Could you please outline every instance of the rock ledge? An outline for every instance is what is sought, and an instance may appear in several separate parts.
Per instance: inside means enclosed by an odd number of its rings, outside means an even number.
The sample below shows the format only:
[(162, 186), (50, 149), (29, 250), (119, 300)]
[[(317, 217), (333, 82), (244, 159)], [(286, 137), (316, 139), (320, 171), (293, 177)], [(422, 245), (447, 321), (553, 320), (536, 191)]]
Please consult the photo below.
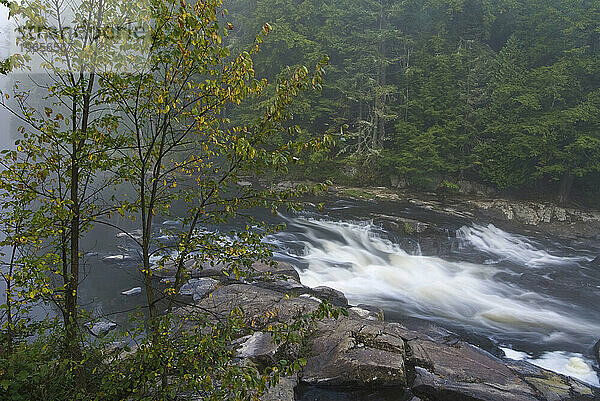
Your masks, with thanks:
[[(500, 359), (479, 348), (460, 340), (450, 333), (433, 325), (416, 329), (399, 322), (385, 322), (381, 310), (364, 305), (348, 308), (348, 317), (320, 321), (306, 339), (304, 349), (284, 350), (272, 343), (270, 335), (260, 331), (273, 322), (289, 323), (300, 313), (310, 313), (318, 308), (321, 299), (330, 298), (339, 305), (348, 305), (343, 294), (325, 287), (309, 289), (298, 282), (289, 265), (280, 262), (278, 269), (272, 271), (274, 278), (269, 282), (268, 268), (262, 264), (258, 266), (264, 280), (246, 283), (222, 280), (218, 286), (214, 282), (202, 287), (202, 297), (195, 297), (196, 305), (213, 313), (227, 315), (236, 307), (243, 306), (245, 317), (256, 329), (255, 334), (237, 340), (238, 357), (260, 365), (271, 363), (281, 356), (306, 357), (307, 363), (303, 370), (292, 377), (283, 379), (264, 396), (263, 400), (319, 399), (318, 393), (362, 394), (359, 399), (434, 400), (479, 400), (483, 401), (506, 400), (542, 401), (567, 400), (600, 400), (600, 391), (576, 380), (553, 373), (522, 361), (512, 361)], [(285, 279), (276, 277), (279, 270), (287, 273)], [(186, 307), (177, 311), (183, 315), (187, 314)], [(192, 289), (201, 281), (192, 281)], [(212, 278), (219, 280), (219, 271)], [(294, 388), (303, 389), (300, 394)], [(210, 295), (203, 294), (205, 289)], [(205, 277), (209, 274), (198, 274)]]

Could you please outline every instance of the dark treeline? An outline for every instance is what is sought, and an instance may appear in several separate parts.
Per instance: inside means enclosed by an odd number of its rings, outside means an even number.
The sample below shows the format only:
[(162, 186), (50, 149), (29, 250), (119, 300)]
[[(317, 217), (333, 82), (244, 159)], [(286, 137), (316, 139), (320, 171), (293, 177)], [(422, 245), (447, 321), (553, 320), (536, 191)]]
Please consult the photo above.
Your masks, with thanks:
[(337, 136), (334, 151), (314, 156), (301, 174), (318, 179), (331, 178), (356, 184), (375, 184), (406, 183), (415, 189), (456, 188), (455, 183), (462, 180), (481, 182), (511, 193), (532, 194), (565, 202), (572, 196), (585, 194), (590, 202), (600, 187), (600, 0), (291, 0), (230, 0), (226, 5), (231, 11), (230, 19), (235, 23), (230, 38), (234, 46), (244, 46), (266, 21), (274, 28), (256, 62), (258, 75), (273, 77), (285, 66), (312, 65), (326, 53), (330, 59), (322, 94), (304, 98), (295, 109), (293, 121), (303, 127), (302, 135), (320, 135), (326, 132)]

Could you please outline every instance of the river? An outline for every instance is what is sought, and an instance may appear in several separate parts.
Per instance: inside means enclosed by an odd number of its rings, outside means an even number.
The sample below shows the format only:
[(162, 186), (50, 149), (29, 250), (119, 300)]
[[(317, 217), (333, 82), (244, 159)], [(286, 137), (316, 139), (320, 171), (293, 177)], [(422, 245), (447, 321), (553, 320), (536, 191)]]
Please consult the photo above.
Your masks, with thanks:
[[(506, 228), (502, 229), (489, 222), (452, 217), (403, 203), (352, 201), (329, 198), (322, 210), (313, 209), (294, 215), (281, 215), (275, 218), (257, 211), (256, 216), (273, 222), (286, 222), (287, 229), (265, 239), (275, 247), (275, 258), (295, 265), (303, 284), (310, 286), (324, 285), (342, 291), (352, 304), (364, 303), (382, 307), (388, 320), (412, 319), (435, 323), (496, 354), (515, 359), (525, 359), (541, 367), (578, 378), (599, 387), (597, 363), (591, 349), (600, 336), (600, 268), (590, 263), (600, 252), (597, 247), (576, 249), (550, 236)], [(88, 246), (96, 251), (88, 255), (87, 276), (82, 288), (82, 301), (98, 314), (109, 314), (118, 323), (124, 323), (126, 314), (113, 313), (134, 308), (144, 301), (142, 294), (131, 297), (121, 295), (121, 291), (141, 285), (140, 279), (135, 269), (137, 257), (135, 250), (126, 238), (104, 229), (88, 240)], [(389, 223), (398, 218), (417, 219), (437, 229), (426, 234), (408, 234)], [(166, 221), (155, 230), (157, 237), (175, 223)]]

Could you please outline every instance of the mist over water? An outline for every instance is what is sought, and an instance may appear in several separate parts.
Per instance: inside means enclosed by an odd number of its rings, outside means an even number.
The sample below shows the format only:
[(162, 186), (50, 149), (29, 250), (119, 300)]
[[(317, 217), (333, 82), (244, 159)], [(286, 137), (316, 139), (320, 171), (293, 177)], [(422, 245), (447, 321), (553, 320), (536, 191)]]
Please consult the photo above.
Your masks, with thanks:
[[(492, 225), (471, 224), (457, 229), (455, 238), (447, 239), (456, 243), (455, 251), (447, 257), (425, 256), (417, 252), (410, 253), (387, 236), (385, 230), (371, 221), (341, 221), (310, 217), (287, 219), (288, 231), (276, 238), (284, 247), (286, 256), (298, 263), (302, 283), (309, 286), (325, 285), (342, 291), (352, 304), (364, 303), (377, 305), (393, 315), (433, 320), (442, 325), (460, 332), (489, 337), (498, 344), (528, 352), (528, 358), (568, 366), (570, 358), (582, 356), (568, 352), (590, 350), (600, 334), (600, 312), (596, 307), (600, 294), (597, 287), (591, 288), (592, 294), (578, 298), (578, 278), (591, 276), (585, 274), (590, 257), (585, 251), (544, 250), (532, 239), (504, 231)], [(542, 283), (555, 280), (551, 276), (561, 271), (573, 279), (556, 284), (556, 289)], [(589, 352), (584, 364), (591, 370), (586, 377), (596, 377), (591, 367), (593, 360)], [(593, 278), (600, 286), (600, 278), (597, 273)], [(596, 303), (589, 303), (589, 297), (596, 298)], [(569, 297), (561, 289), (569, 288)], [(585, 380), (596, 385), (597, 380)], [(568, 369), (563, 373), (574, 375)]]

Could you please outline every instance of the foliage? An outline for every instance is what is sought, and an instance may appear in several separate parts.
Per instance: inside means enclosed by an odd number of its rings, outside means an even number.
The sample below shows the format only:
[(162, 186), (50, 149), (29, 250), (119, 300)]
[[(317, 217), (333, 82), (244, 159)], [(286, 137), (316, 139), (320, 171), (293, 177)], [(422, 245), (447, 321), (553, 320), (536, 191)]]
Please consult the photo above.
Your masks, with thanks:
[[(263, 367), (237, 363), (231, 342), (252, 330), (245, 322), (243, 310), (234, 310), (230, 319), (191, 309), (185, 316), (165, 315), (160, 318), (159, 335), (152, 338), (131, 333), (126, 337), (129, 343), (115, 343), (112, 336), (82, 345), (80, 358), (73, 362), (63, 357), (61, 343), (55, 336), (62, 331), (56, 323), (48, 322), (37, 331), (37, 337), (31, 341), (18, 341), (12, 353), (0, 352), (0, 398), (18, 401), (35, 399), (54, 400), (165, 400), (199, 398), (205, 400), (255, 400), (283, 376), (295, 373), (307, 362), (303, 359), (280, 360), (270, 366)], [(277, 343), (298, 344), (314, 326), (317, 320), (348, 314), (345, 310), (336, 309), (325, 301), (315, 312), (303, 314), (289, 324), (272, 324), (267, 328)], [(169, 380), (163, 385), (160, 379), (165, 375)], [(73, 369), (74, 362), (78, 369)]]
[[(243, 40), (247, 31), (266, 19), (271, 22), (278, 39), (268, 40), (259, 60), (267, 60), (266, 74), (271, 74), (282, 66), (298, 64), (312, 59), (318, 51), (330, 54), (328, 76), (321, 98), (305, 98), (305, 105), (296, 110), (295, 120), (307, 127), (307, 136), (329, 132), (336, 137), (336, 148), (330, 157), (312, 160), (295, 173), (309, 178), (320, 171), (327, 171), (330, 179), (366, 185), (389, 182), (389, 176), (401, 177), (420, 189), (435, 189), (440, 181), (478, 180), (505, 190), (532, 190), (540, 195), (549, 195), (544, 188), (566, 201), (571, 185), (580, 195), (598, 182), (598, 104), (600, 43), (597, 16), (600, 4), (597, 0), (507, 1), (471, 0), (449, 2), (426, 0), (410, 1), (333, 1), (248, 0), (231, 4), (232, 13), (243, 17), (234, 32), (236, 46)], [(354, 177), (351, 173), (358, 157), (375, 176)]]
[[(331, 142), (329, 136), (302, 138), (299, 126), (286, 124), (292, 102), (304, 91), (321, 88), (326, 58), (318, 60), (313, 74), (303, 65), (286, 71), (273, 85), (255, 77), (253, 58), (271, 28), (267, 23), (251, 45), (234, 56), (223, 42), (230, 28), (219, 0), (188, 2), (161, 0), (133, 3), (88, 0), (75, 4), (28, 1), (11, 4), (11, 16), (19, 20), (20, 43), (33, 53), (13, 58), (5, 67), (16, 68), (20, 59), (45, 72), (43, 84), (33, 79), (31, 86), (18, 85), (2, 95), (3, 106), (22, 122), (14, 150), (4, 150), (2, 194), (6, 199), (2, 219), (6, 244), (12, 251), (4, 279), (7, 284), (1, 355), (8, 369), (1, 371), (4, 393), (12, 398), (71, 399), (173, 399), (194, 393), (205, 399), (256, 399), (280, 373), (288, 374), (300, 369), (301, 361), (290, 360), (262, 371), (236, 363), (231, 342), (249, 329), (237, 315), (216, 323), (200, 313), (181, 318), (172, 314), (181, 306), (177, 294), (189, 277), (190, 268), (223, 263), (225, 274), (246, 275), (257, 258), (271, 264), (271, 250), (261, 239), (275, 229), (245, 216), (243, 211), (257, 206), (275, 210), (282, 205), (297, 207), (292, 199), (311, 188), (302, 186), (286, 189), (248, 184), (266, 171), (283, 171), (313, 151), (324, 151)], [(133, 340), (140, 342), (132, 353), (118, 347), (111, 352), (101, 340), (98, 344), (86, 333), (78, 292), (83, 275), (84, 251), (80, 240), (101, 224), (125, 234), (139, 248), (142, 259), (138, 268), (145, 287), (148, 320), (139, 324)], [(270, 328), (279, 342), (299, 342), (315, 320), (341, 313), (325, 303), (311, 316), (302, 316), (288, 326)], [(28, 340), (32, 327), (20, 315), (38, 302), (56, 305), (63, 320)], [(258, 96), (265, 90), (273, 95), (262, 104), (258, 116), (244, 124), (233, 123), (228, 115), (250, 96)], [(181, 227), (168, 233), (173, 240), (166, 244), (156, 240), (156, 219), (175, 215)], [(246, 227), (226, 234), (206, 231), (206, 225), (226, 223), (248, 219)], [(155, 269), (174, 267), (175, 281), (163, 291), (157, 284)], [(140, 240), (125, 229), (125, 219), (140, 225)], [(274, 144), (268, 140), (273, 135), (288, 135), (285, 142)], [(130, 25), (135, 23), (142, 34), (131, 34)], [(130, 184), (134, 195), (121, 191)]]

